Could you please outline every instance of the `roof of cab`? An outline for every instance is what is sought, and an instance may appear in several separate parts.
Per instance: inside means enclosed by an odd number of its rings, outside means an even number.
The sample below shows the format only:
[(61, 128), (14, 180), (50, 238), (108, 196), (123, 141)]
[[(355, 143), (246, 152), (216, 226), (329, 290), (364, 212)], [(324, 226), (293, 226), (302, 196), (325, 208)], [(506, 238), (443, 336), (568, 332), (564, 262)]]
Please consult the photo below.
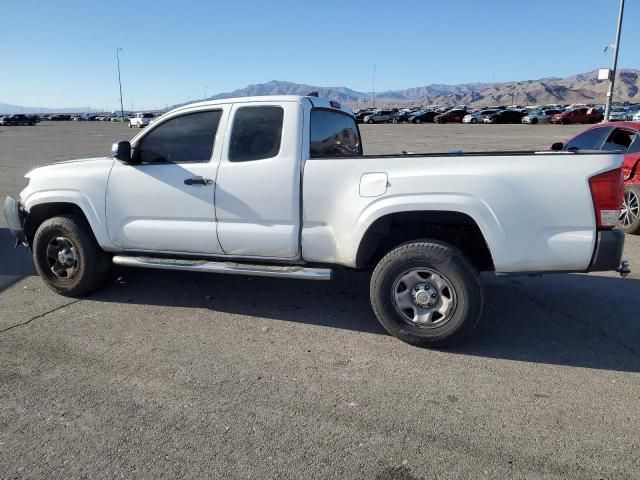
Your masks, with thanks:
[[(186, 104), (170, 110), (174, 111), (206, 106), (213, 106), (234, 103), (249, 103), (272, 102), (289, 102), (294, 101), (300, 103), (306, 100), (310, 101), (313, 106), (319, 108), (329, 108), (339, 110), (352, 115), (351, 109), (344, 107), (337, 102), (321, 97), (296, 95), (276, 95), (272, 96), (261, 96), (239, 97), (203, 101)], [(339, 107), (335, 106), (336, 102)]]

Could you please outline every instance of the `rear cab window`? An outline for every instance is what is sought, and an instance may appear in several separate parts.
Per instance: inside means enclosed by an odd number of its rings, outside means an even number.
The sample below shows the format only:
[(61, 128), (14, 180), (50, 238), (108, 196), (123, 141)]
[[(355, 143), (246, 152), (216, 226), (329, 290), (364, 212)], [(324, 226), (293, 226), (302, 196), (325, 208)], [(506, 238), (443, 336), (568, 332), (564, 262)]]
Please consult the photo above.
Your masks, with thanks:
[(325, 158), (338, 157), (361, 156), (363, 154), (359, 131), (355, 119), (351, 116), (343, 112), (334, 110), (318, 108), (314, 108), (311, 112), (310, 123), (310, 158)]

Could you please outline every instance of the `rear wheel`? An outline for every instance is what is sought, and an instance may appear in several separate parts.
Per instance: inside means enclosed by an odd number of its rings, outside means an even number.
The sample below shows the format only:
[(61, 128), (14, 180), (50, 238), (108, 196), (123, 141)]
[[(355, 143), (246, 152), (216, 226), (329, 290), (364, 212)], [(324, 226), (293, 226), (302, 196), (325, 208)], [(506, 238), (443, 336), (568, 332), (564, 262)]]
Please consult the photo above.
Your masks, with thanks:
[(397, 124), (399, 123), (398, 119), (396, 118), (395, 117), (392, 121), (392, 123)]
[(448, 346), (459, 342), (474, 330), (482, 313), (483, 295), (478, 272), (460, 250), (446, 243), (428, 240), (419, 240), (400, 245), (390, 252), (378, 263), (372, 275), (370, 290), (371, 303), (378, 320), (389, 333), (410, 344), (421, 346)]
[(620, 212), (619, 221), (619, 226), (626, 232), (624, 233), (633, 234), (640, 233), (640, 185), (636, 184), (632, 184), (627, 186), (624, 191), (623, 200), (623, 204)]
[(36, 268), (40, 276), (53, 291), (62, 295), (75, 297), (85, 295), (99, 288), (107, 277), (110, 265), (110, 256), (100, 248), (92, 234), (88, 225), (82, 218), (74, 215), (65, 215), (51, 218), (43, 222), (36, 232), (33, 243), (33, 257)]

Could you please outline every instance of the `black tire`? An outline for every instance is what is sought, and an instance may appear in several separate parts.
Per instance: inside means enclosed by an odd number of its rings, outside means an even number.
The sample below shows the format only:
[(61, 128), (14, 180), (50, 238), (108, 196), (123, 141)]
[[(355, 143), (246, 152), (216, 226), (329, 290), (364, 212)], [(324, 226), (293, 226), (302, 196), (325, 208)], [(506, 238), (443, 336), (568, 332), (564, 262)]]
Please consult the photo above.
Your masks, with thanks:
[(626, 186), (624, 190), (623, 204), (619, 224), (620, 228), (627, 234), (640, 234), (640, 213), (639, 209), (640, 199), (640, 184), (632, 184)]
[(366, 122), (369, 124), (373, 124), (375, 122), (371, 119), (370, 119)]
[(396, 124), (400, 123), (399, 122), (397, 118), (393, 118), (392, 121), (392, 123)]
[[(81, 217), (74, 215), (64, 215), (47, 219), (41, 224), (36, 232), (33, 242), (33, 257), (36, 269), (49, 288), (61, 295), (73, 297), (86, 295), (98, 289), (104, 282), (108, 275), (111, 262), (111, 256), (102, 250), (95, 239), (87, 222)], [(69, 268), (74, 269), (74, 273), (64, 277), (55, 274), (50, 262), (54, 262), (56, 245), (64, 244), (59, 238), (65, 239), (72, 248), (74, 255), (74, 260)], [(50, 247), (54, 250), (51, 256), (46, 253)]]
[[(483, 306), (483, 292), (478, 271), (460, 250), (453, 246), (443, 242), (425, 239), (408, 242), (393, 249), (378, 263), (372, 275), (370, 287), (370, 297), (372, 308), (382, 326), (392, 335), (410, 344), (425, 347), (439, 347), (450, 346), (460, 342), (472, 332), (479, 321)], [(448, 293), (453, 296), (453, 311), (443, 318), (440, 325), (419, 326), (407, 319), (397, 306), (395, 298), (398, 280), (413, 269), (427, 269), (443, 277), (451, 286), (454, 291)], [(445, 287), (441, 296), (445, 296), (448, 287)]]
[(475, 124), (477, 123), (477, 119), (474, 117), (472, 118), (471, 118), (470, 122), (471, 124)]
[(419, 118), (415, 118), (413, 122), (416, 124), (419, 124), (423, 121)]
[(531, 124), (536, 125), (534, 124), (538, 124), (538, 118), (534, 118), (532, 119), (531, 120)]
[(563, 125), (569, 125), (569, 123), (570, 123), (568, 119), (563, 119), (562, 122)]

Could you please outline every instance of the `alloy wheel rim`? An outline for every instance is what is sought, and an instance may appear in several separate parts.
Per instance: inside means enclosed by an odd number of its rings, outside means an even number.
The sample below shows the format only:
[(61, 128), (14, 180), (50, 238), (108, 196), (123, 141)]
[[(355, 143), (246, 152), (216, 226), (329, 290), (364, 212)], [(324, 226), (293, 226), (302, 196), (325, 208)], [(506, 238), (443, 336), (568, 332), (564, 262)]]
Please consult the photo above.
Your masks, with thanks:
[(47, 245), (46, 254), (47, 263), (53, 275), (59, 279), (68, 280), (72, 279), (76, 273), (78, 268), (78, 255), (76, 246), (67, 237), (59, 236), (50, 240)]
[(451, 282), (441, 273), (427, 267), (420, 267), (408, 270), (400, 274), (393, 284), (392, 297), (395, 309), (401, 314), (404, 321), (410, 325), (422, 328), (434, 328), (442, 326), (449, 321), (452, 317), (457, 305), (457, 298), (455, 290)]
[(619, 217), (619, 222), (622, 227), (627, 228), (635, 223), (639, 215), (640, 203), (638, 196), (633, 190), (628, 190), (624, 192), (622, 208)]

